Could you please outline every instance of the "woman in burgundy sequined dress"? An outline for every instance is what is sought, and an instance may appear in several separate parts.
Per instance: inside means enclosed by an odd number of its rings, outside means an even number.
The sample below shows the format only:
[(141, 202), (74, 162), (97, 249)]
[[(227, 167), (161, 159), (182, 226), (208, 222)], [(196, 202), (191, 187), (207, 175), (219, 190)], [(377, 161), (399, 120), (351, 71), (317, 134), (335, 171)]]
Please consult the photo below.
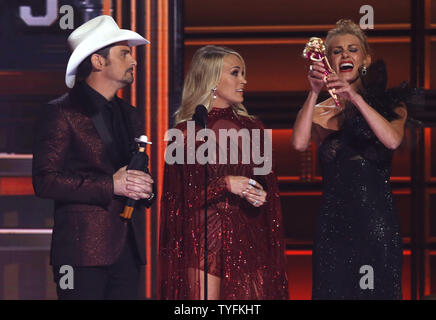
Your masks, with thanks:
[[(245, 65), (241, 55), (227, 48), (206, 45), (195, 53), (185, 81), (181, 107), (176, 113), (176, 129), (183, 131), (185, 156), (185, 163), (166, 164), (164, 188), (162, 196), (159, 260), (159, 275), (160, 299), (203, 299), (204, 263), (204, 166), (197, 163), (187, 165), (188, 125), (187, 120), (191, 119), (198, 104), (204, 104), (208, 110), (207, 125), (215, 134), (216, 164), (208, 164), (207, 214), (208, 236), (208, 273), (208, 299), (288, 299), (288, 290), (284, 254), (279, 193), (275, 174), (271, 169), (263, 175), (254, 175), (254, 168), (264, 168), (272, 159), (264, 146), (271, 142), (265, 138), (262, 124), (249, 115), (242, 104), (245, 81)], [(267, 158), (262, 164), (254, 164), (251, 151), (243, 150), (243, 139)], [(232, 136), (245, 131), (241, 136), (232, 142), (227, 139), (227, 156), (222, 143), (225, 136), (220, 136), (220, 129), (233, 130)], [(231, 161), (231, 152), (237, 150), (237, 157)], [(196, 141), (196, 149), (204, 143)], [(197, 126), (195, 132), (203, 131)], [(249, 157), (249, 161), (244, 160), (244, 155)]]

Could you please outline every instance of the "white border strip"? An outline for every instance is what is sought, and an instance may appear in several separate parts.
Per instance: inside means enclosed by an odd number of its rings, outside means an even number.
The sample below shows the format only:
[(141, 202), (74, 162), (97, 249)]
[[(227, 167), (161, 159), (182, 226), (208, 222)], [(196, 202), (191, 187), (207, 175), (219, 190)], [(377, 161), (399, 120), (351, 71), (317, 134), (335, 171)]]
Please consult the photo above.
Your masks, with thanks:
[(32, 159), (33, 157), (33, 155), (31, 154), (23, 154), (5, 153), (0, 153), (0, 159)]
[(52, 234), (52, 229), (0, 229), (0, 234), (22, 234), (26, 235), (27, 234)]

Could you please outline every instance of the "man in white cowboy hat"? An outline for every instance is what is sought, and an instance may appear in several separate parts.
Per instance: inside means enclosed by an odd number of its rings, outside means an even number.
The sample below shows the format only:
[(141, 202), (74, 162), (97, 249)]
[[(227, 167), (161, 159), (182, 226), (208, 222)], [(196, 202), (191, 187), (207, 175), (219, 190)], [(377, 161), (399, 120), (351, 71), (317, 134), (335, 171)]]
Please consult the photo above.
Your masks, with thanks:
[[(125, 170), (132, 153), (136, 148), (134, 138), (142, 135), (137, 109), (115, 96), (118, 90), (133, 82), (133, 70), (137, 63), (132, 56), (131, 47), (150, 43), (134, 31), (120, 29), (110, 16), (99, 16), (85, 23), (72, 32), (68, 39), (72, 52), (67, 68), (65, 82), (71, 91), (59, 98), (48, 103), (44, 108), (36, 132), (33, 163), (33, 182), (35, 195), (55, 200), (54, 224), (52, 237), (51, 260), (59, 299), (137, 299), (141, 265), (145, 264), (144, 206), (150, 206), (154, 197), (151, 176), (141, 171)], [(127, 198), (138, 200), (131, 219), (120, 218)], [(73, 278), (64, 278), (64, 265), (72, 266)]]

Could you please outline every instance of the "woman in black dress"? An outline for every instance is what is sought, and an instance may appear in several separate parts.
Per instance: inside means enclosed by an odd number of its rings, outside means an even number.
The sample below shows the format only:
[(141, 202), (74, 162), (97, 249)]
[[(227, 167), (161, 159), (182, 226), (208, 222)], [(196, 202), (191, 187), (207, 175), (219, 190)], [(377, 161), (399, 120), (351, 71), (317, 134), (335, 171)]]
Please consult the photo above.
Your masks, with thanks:
[[(349, 20), (340, 20), (334, 29), (330, 30), (326, 39), (327, 55), (334, 72), (325, 78), (323, 74), (326, 70), (321, 62), (312, 62), (308, 77), (311, 88), (305, 103), (297, 116), (291, 141), (295, 149), (304, 151), (312, 138), (317, 145), (323, 175), (324, 191), (314, 244), (313, 261), (313, 299), (401, 299), (402, 246), (397, 211), (393, 202), (390, 180), (392, 153), (402, 142), (407, 111), (397, 90), (386, 91), (386, 73), (383, 63), (372, 64), (366, 36), (358, 26)], [(323, 88), (333, 89), (340, 101), (340, 107), (336, 107), (332, 97), (316, 105), (319, 93)]]

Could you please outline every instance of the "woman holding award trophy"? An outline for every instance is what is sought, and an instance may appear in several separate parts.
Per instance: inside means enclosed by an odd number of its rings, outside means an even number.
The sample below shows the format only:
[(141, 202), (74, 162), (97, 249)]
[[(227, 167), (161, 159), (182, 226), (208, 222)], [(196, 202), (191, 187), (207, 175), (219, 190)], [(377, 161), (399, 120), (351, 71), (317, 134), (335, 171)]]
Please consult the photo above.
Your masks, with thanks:
[[(359, 26), (349, 20), (340, 20), (327, 36), (325, 46), (319, 38), (312, 38), (306, 47), (303, 55), (311, 61), (308, 74), (310, 89), (308, 96), (295, 121), (291, 142), (295, 149), (302, 151), (308, 147), (311, 139), (316, 143), (322, 170), (324, 189), (321, 209), (318, 219), (313, 255), (313, 299), (401, 299), (402, 246), (397, 211), (393, 202), (390, 180), (392, 153), (402, 142), (407, 111), (403, 99), (405, 90), (401, 88), (386, 90), (386, 70), (383, 62), (372, 63), (367, 38)], [(319, 94), (324, 88), (330, 92), (330, 98), (316, 105)]]

